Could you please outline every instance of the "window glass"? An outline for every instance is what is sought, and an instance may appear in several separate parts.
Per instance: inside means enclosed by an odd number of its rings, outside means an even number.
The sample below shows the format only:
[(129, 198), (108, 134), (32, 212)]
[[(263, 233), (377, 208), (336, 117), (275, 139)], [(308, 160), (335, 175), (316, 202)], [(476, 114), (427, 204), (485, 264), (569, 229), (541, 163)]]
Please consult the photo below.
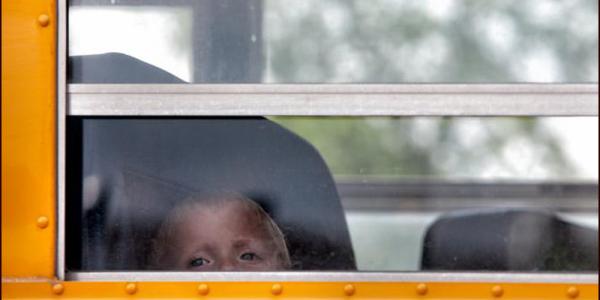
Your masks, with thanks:
[[(69, 11), (69, 55), (73, 56), (94, 55), (113, 52), (126, 54), (158, 67), (188, 82), (193, 81), (192, 24), (192, 17), (191, 10), (185, 7), (127, 6), (72, 6)], [(96, 26), (103, 23), (102, 27)]]
[(232, 271), (331, 270), (387, 271), (443, 270), (460, 271), (594, 271), (598, 265), (598, 121), (597, 117), (541, 118), (424, 118), (343, 117), (113, 118), (69, 117), (67, 158), (67, 268), (71, 271), (142, 270)]
[[(69, 14), (69, 55), (77, 57), (72, 59), (71, 82), (138, 82), (131, 79), (119, 79), (117, 74), (149, 64), (167, 72), (161, 80), (146, 73), (146, 82), (180, 83), (185, 82), (208, 83), (400, 83), (436, 82), (455, 83), (526, 82), (598, 82), (598, 2), (594, 0), (554, 1), (550, 0), (494, 1), (445, 0), (440, 2), (398, 0), (357, 1), (337, 0), (283, 1), (275, 0), (257, 1), (187, 1), (79, 0), (71, 2)], [(104, 80), (93, 79), (100, 75), (85, 74), (100, 71), (106, 73)], [(92, 53), (101, 56), (78, 58)]]
[(307, 117), (272, 117), (274, 121), (302, 136), (316, 147), (324, 158), (335, 177), (362, 180), (372, 177), (395, 178), (415, 177), (448, 179), (457, 178), (464, 180), (477, 179), (489, 181), (498, 180), (598, 180), (598, 145), (594, 143), (598, 130), (597, 117), (546, 117), (542, 118), (520, 117), (495, 117), (491, 118), (463, 117)]

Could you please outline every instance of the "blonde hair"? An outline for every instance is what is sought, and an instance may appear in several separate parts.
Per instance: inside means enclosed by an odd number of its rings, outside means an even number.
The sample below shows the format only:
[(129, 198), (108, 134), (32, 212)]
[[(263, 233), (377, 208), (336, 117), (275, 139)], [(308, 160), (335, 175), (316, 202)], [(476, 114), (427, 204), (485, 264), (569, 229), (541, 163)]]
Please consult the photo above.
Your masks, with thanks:
[(204, 195), (194, 195), (186, 198), (173, 208), (167, 215), (161, 224), (152, 242), (152, 249), (150, 259), (152, 269), (169, 269), (170, 263), (171, 243), (167, 242), (175, 235), (178, 221), (179, 223), (187, 213), (200, 206), (211, 208), (218, 208), (226, 204), (234, 202), (240, 203), (251, 212), (261, 221), (261, 225), (265, 225), (273, 239), (277, 248), (277, 257), (281, 265), (285, 269), (289, 269), (291, 265), (289, 254), (283, 234), (277, 225), (261, 206), (254, 201), (240, 194), (231, 192), (226, 192), (208, 196)]

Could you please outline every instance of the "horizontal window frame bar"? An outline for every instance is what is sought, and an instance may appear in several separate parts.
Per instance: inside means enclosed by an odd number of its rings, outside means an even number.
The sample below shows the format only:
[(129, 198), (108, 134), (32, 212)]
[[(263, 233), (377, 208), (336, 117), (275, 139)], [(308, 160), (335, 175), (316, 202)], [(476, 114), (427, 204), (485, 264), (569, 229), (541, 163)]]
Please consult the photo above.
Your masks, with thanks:
[(68, 114), (79, 116), (282, 116), (288, 115), (299, 116), (598, 116), (598, 84), (529, 84), (69, 84), (67, 94), (69, 99)]
[(458, 209), (497, 209), (508, 208), (554, 210), (562, 212), (581, 212), (598, 213), (598, 182), (591, 180), (579, 181), (502, 181), (498, 182), (464, 181), (437, 179), (428, 179), (376, 180), (372, 178), (364, 182), (358, 178), (338, 178), (335, 183), (344, 208), (350, 211), (381, 211), (385, 212), (396, 211), (423, 211), (452, 211)]
[(491, 197), (507, 199), (513, 199), (529, 198), (538, 200), (552, 198), (561, 199), (567, 197), (584, 198), (598, 198), (598, 181), (589, 179), (563, 181), (557, 180), (507, 180), (497, 179), (487, 181), (477, 180), (461, 180), (418, 178), (386, 179), (358, 177), (336, 178), (336, 184), (343, 187), (346, 191), (343, 195), (355, 197), (412, 198), (473, 198), (478, 200), (487, 199)]
[(134, 281), (138, 282), (151, 281), (191, 281), (214, 282), (339, 282), (475, 282), (514, 283), (564, 283), (597, 284), (597, 273), (577, 274), (554, 273), (510, 272), (495, 273), (479, 272), (317, 272), (313, 271), (299, 272), (179, 272), (168, 271), (164, 272), (124, 272), (67, 272), (66, 279), (72, 281)]

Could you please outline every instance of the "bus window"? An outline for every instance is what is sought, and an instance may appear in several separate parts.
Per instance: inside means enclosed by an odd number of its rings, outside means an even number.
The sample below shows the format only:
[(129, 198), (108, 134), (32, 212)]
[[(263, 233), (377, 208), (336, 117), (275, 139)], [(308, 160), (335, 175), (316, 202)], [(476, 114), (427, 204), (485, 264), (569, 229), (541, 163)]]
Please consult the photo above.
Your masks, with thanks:
[(65, 116), (65, 266), (73, 279), (100, 279), (104, 271), (362, 271), (366, 272), (437, 271), (466, 271), (587, 272), (597, 270), (598, 228), (597, 25), (597, 1), (579, 0), (573, 2), (525, 1), (515, 5), (501, 1), (447, 1), (442, 4), (378, 1), (240, 1), (78, 0), (69, 2), (68, 55), (64, 104)]
[[(230, 198), (227, 194), (240, 194), (258, 204), (274, 222), (276, 228), (283, 233), (293, 268), (301, 270), (340, 270), (355, 269), (354, 256), (344, 214), (333, 179), (320, 155), (309, 143), (277, 124), (264, 118), (215, 118), (211, 119), (74, 119), (71, 128), (78, 128), (80, 135), (73, 147), (74, 154), (82, 157), (81, 163), (73, 161), (74, 180), (72, 184), (72, 203), (80, 202), (81, 206), (73, 205), (67, 215), (73, 217), (67, 228), (81, 228), (81, 232), (73, 232), (67, 242), (74, 241), (67, 256), (73, 269), (93, 270), (146, 269), (152, 266), (150, 253), (154, 243), (169, 240), (158, 236), (170, 211), (177, 208), (184, 199), (201, 194), (198, 198)], [(218, 227), (215, 223), (196, 226)], [(220, 226), (234, 226), (226, 222)], [(199, 205), (209, 209), (210, 205)], [(188, 205), (189, 210), (197, 209)]]
[(70, 1), (69, 14), (69, 81), (73, 83), (238, 83), (260, 82), (262, 69), (262, 45), (261, 0), (241, 1), (230, 0), (214, 2), (209, 0), (145, 1), (98, 1), (78, 0)]
[[(190, 1), (142, 1), (124, 0), (114, 1), (78, 0), (69, 2), (69, 55), (76, 57), (72, 63), (72, 82), (108, 81), (110, 77), (101, 75), (114, 67), (113, 75), (128, 72), (128, 64), (117, 54), (134, 58), (129, 68), (146, 63), (160, 68), (180, 82), (204, 83), (419, 83), (423, 82), (474, 83), (543, 82), (549, 83), (598, 82), (598, 64), (598, 1), (580, 0), (568, 2), (529, 0), (516, 4), (504, 1), (477, 2), (458, 0), (437, 3), (381, 0), (368, 2), (328, 0), (296, 1), (291, 0), (243, 1)], [(142, 83), (134, 77), (129, 77), (130, 83)], [(94, 55), (88, 60), (80, 56)]]
[[(597, 270), (597, 192), (597, 149), (595, 133), (598, 129), (597, 118), (376, 118), (276, 117), (276, 121), (311, 141), (321, 153), (331, 169), (344, 207), (359, 270), (369, 271), (428, 270), (516, 270), (520, 271)], [(576, 131), (587, 131), (590, 135), (580, 135)], [(481, 257), (488, 265), (476, 260)]]
[[(597, 118), (430, 118), (349, 117), (105, 118), (70, 118), (71, 140), (68, 157), (80, 157), (80, 161), (69, 160), (68, 206), (67, 267), (73, 271), (160, 270), (340, 270), (377, 271), (457, 270), (498, 271), (597, 271), (598, 189), (597, 139)], [(255, 261), (255, 269), (242, 265), (222, 267), (219, 252), (233, 250), (220, 244), (233, 245), (240, 235), (258, 245), (251, 251), (245, 248), (238, 255)], [(577, 135), (580, 130), (593, 131), (588, 136)], [(186, 248), (198, 246), (196, 257)], [(157, 252), (169, 256), (156, 261)], [(254, 203), (241, 205), (251, 210), (238, 209), (238, 203)], [(185, 261), (177, 261), (178, 254), (189, 258)]]

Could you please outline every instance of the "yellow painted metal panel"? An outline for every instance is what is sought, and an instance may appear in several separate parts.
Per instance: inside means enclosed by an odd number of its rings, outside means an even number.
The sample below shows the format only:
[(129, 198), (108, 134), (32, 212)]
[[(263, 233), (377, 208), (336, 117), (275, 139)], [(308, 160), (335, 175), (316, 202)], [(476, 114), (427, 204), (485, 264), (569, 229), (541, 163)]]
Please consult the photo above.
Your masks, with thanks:
[[(70, 299), (79, 298), (100, 299), (133, 298), (140, 299), (157, 298), (180, 299), (216, 298), (277, 299), (304, 298), (341, 299), (502, 299), (598, 299), (598, 286), (593, 284), (581, 285), (557, 284), (514, 284), (472, 283), (426, 283), (424, 293), (419, 294), (419, 283), (352, 283), (355, 293), (348, 293), (347, 283), (316, 282), (270, 283), (263, 282), (257, 283), (233, 283), (217, 282), (205, 284), (206, 289), (198, 289), (201, 284), (190, 282), (143, 282), (132, 284), (122, 282), (63, 282), (59, 287), (50, 282), (25, 283), (15, 282), (2, 282), (2, 296), (7, 299), (18, 298), (61, 298)], [(273, 292), (273, 285), (279, 285), (281, 289), (279, 294)], [(502, 292), (494, 294), (498, 289)]]
[(2, 227), (2, 298), (70, 298), (110, 299), (123, 298), (260, 298), (264, 299), (313, 297), (327, 299), (373, 299), (377, 298), (414, 299), (598, 299), (598, 285), (535, 284), (453, 283), (429, 283), (422, 285), (415, 283), (344, 283), (207, 283), (203, 285), (191, 282), (143, 282), (133, 285), (121, 282), (65, 282), (58, 285), (48, 279), (53, 277), (54, 270), (55, 238), (55, 92), (56, 24), (55, 2), (46, 0), (26, 1), (2, 0)]
[(55, 234), (55, 138), (56, 34), (56, 21), (55, 2), (48, 0), (24, 1), (2, 0), (2, 222), (2, 277), (39, 277), (52, 278), (54, 274)]

